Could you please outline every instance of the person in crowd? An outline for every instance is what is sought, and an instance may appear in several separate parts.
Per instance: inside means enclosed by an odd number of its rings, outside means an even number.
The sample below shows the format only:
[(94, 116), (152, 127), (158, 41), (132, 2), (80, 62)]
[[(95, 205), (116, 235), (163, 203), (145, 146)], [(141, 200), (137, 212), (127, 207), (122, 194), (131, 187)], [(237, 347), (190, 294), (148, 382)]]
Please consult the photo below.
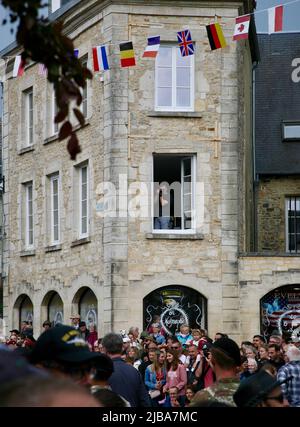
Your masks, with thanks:
[(282, 355), (280, 346), (277, 344), (269, 344), (268, 347), (268, 353), (270, 362), (275, 366), (278, 371), (280, 367), (284, 365), (285, 362), (284, 361)]
[(268, 344), (270, 345), (271, 344), (275, 344), (279, 346), (280, 348), (282, 344), (282, 335), (278, 333), (273, 333), (269, 338)]
[(95, 341), (94, 346), (94, 352), (98, 352), (102, 353), (103, 351), (102, 342), (102, 338), (99, 338), (99, 339)]
[(165, 335), (161, 334), (161, 327), (159, 323), (153, 323), (152, 326), (152, 330), (153, 332), (149, 335), (153, 336), (153, 337), (155, 341), (158, 345), (159, 346), (164, 345), (166, 341), (164, 336)]
[(228, 338), (221, 338), (213, 343), (210, 349), (210, 363), (216, 376), (216, 382), (211, 386), (196, 393), (191, 403), (191, 406), (197, 406), (202, 401), (212, 400), (224, 402), (232, 406), (236, 406), (233, 400), (233, 395), (239, 385), (239, 380), (237, 375), (241, 362), (240, 350), (236, 342)]
[(137, 370), (131, 366), (125, 363), (125, 361), (120, 357), (122, 356), (123, 340), (121, 335), (113, 333), (109, 333), (103, 337), (102, 343), (104, 352), (113, 360), (114, 372), (109, 379), (109, 384), (112, 390), (126, 399), (130, 403), (131, 407), (150, 407), (151, 405), (150, 399), (144, 384), (142, 378)]
[(127, 351), (126, 356), (126, 360), (125, 358), (126, 363), (127, 363), (131, 364), (134, 368), (138, 370), (139, 367), (142, 362), (140, 356), (140, 352), (137, 347), (132, 347), (131, 345)]
[(211, 343), (206, 343), (205, 345), (204, 343), (202, 350), (200, 351), (200, 355), (201, 357), (199, 366), (196, 371), (195, 376), (197, 380), (196, 391), (198, 391), (211, 386), (215, 381), (216, 380), (215, 375), (210, 363), (211, 356), (210, 349), (212, 345)]
[(201, 357), (199, 353), (198, 352), (198, 346), (191, 344), (188, 348), (188, 356), (187, 356), (185, 365), (187, 374), (187, 383), (192, 385), (197, 386), (198, 380), (196, 376), (197, 369), (199, 368)]
[(265, 363), (269, 362), (268, 346), (267, 344), (263, 344), (258, 347), (258, 351), (257, 358), (260, 366), (264, 364)]
[(139, 340), (139, 328), (134, 326), (129, 329), (128, 336), (132, 337), (131, 340), (131, 346), (136, 346), (140, 352), (142, 350), (142, 346)]
[(179, 399), (178, 391), (177, 387), (170, 387), (168, 395), (168, 399), (166, 401), (164, 405), (166, 407), (172, 407), (179, 408), (183, 406), (183, 401)]
[(87, 330), (86, 322), (84, 321), (80, 321), (79, 324), (79, 332), (81, 337), (87, 342), (88, 342), (89, 332), (88, 328)]
[(252, 343), (254, 347), (258, 350), (260, 346), (265, 345), (265, 340), (263, 336), (261, 335), (255, 335), (254, 334)]
[(184, 397), (185, 393), (185, 387), (187, 383), (187, 375), (185, 365), (181, 364), (179, 360), (178, 353), (176, 350), (170, 349), (172, 350), (167, 350), (166, 354), (167, 364), (167, 372), (166, 383), (163, 387), (163, 393), (167, 393), (171, 387), (176, 387), (178, 391), (178, 397), (179, 401), (183, 404)]
[[(175, 350), (177, 352), (179, 360), (182, 364), (185, 364), (186, 362), (187, 356), (184, 352), (183, 348), (178, 339), (176, 337), (172, 339), (172, 344), (170, 349), (173, 350)], [(165, 350), (168, 351), (169, 348)]]
[(205, 331), (202, 329), (192, 329), (191, 332), (193, 339), (189, 341), (187, 341), (186, 346), (188, 347), (192, 344), (196, 346), (198, 351), (202, 350), (203, 345), (207, 342), (206, 336), (205, 335)]
[[(289, 345), (286, 351), (286, 357), (288, 361), (286, 364), (279, 368), (277, 375), (277, 379), (282, 383), (281, 388), (284, 396), (292, 407), (300, 407), (300, 350), (293, 345)], [(285, 381), (290, 378), (290, 381)]]
[(79, 329), (80, 316), (79, 314), (75, 314), (70, 317), (71, 322), (71, 326), (75, 329)]
[(98, 334), (96, 330), (96, 327), (94, 323), (91, 323), (89, 326), (89, 333), (86, 340), (88, 343), (90, 347), (91, 351), (94, 351), (94, 345), (98, 338)]
[(277, 370), (275, 366), (269, 362), (266, 362), (261, 366), (259, 370), (263, 370), (267, 372), (272, 376), (275, 378), (277, 378)]
[(228, 335), (224, 333), (218, 332), (215, 334), (214, 341), (215, 341), (222, 338), (228, 338)]
[(241, 356), (246, 356), (246, 355), (245, 351), (246, 347), (252, 346), (252, 343), (249, 341), (242, 341), (240, 350), (241, 354)]
[(45, 331), (51, 328), (52, 326), (51, 322), (49, 320), (45, 320), (47, 321), (44, 321), (42, 327), (43, 327), (43, 331)]
[(256, 373), (258, 369), (258, 365), (256, 359), (249, 357), (244, 359), (242, 357), (242, 367), (243, 369), (240, 375), (240, 379), (241, 381)]
[(4, 387), (0, 387), (0, 406), (3, 407), (85, 407), (100, 407), (100, 405), (94, 397), (84, 387), (74, 384), (74, 382), (67, 378), (52, 377), (42, 378), (34, 376), (30, 376), (7, 383)]
[(89, 383), (89, 376), (96, 359), (100, 357), (100, 353), (90, 352), (88, 345), (80, 335), (79, 331), (70, 326), (62, 325), (57, 327), (51, 328), (40, 335), (32, 351), (30, 358), (31, 363), (39, 367), (43, 368), (50, 373), (57, 376), (68, 376), (76, 383), (87, 386)]
[(166, 368), (164, 362), (164, 356), (165, 355), (161, 356), (161, 352), (157, 350), (152, 364), (147, 367), (145, 373), (145, 384), (147, 389), (148, 389), (151, 400), (152, 406), (156, 407), (160, 406), (159, 402), (164, 398), (162, 391), (163, 387), (166, 382)]
[(191, 334), (190, 333), (190, 329), (188, 325), (184, 324), (183, 323), (180, 327), (180, 332), (175, 335), (183, 348), (184, 350), (186, 347), (186, 343), (189, 341), (193, 340), (193, 338)]
[(195, 389), (193, 385), (187, 384), (185, 388), (185, 397), (184, 406), (187, 407), (189, 406), (195, 394)]
[(99, 389), (106, 388), (111, 389), (110, 385), (109, 385), (108, 381), (114, 370), (113, 362), (111, 358), (105, 354), (101, 353), (95, 361), (94, 365), (90, 372), (89, 379), (90, 389), (92, 393), (93, 393)]
[(264, 370), (260, 370), (260, 371), (241, 382), (233, 397), (236, 406), (241, 407), (285, 407), (289, 406), (287, 401), (282, 393), (280, 386), (283, 384)]
[(254, 346), (250, 345), (251, 346), (244, 346), (244, 353), (247, 358), (249, 358), (256, 359), (257, 355), (257, 350)]

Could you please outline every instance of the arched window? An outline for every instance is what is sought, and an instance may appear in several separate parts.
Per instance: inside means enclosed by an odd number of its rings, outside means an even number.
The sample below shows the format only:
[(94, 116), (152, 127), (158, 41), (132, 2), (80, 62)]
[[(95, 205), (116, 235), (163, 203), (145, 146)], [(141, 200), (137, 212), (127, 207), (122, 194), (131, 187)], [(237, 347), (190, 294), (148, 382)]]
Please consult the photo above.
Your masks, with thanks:
[(14, 305), (14, 327), (21, 329), (21, 325), (23, 321), (29, 322), (29, 323), (32, 327), (33, 319), (33, 304), (30, 298), (25, 294), (23, 294), (18, 297)]
[(53, 325), (54, 326), (57, 324), (63, 324), (64, 322), (63, 307), (63, 302), (60, 296), (57, 292), (53, 291), (49, 291), (51, 292), (47, 293), (43, 300), (42, 306), (44, 309), (44, 317), (48, 317), (47, 318), (42, 320), (49, 320)]
[(288, 338), (292, 338), (293, 342), (298, 342), (300, 339), (300, 284), (298, 285), (288, 285), (273, 290), (261, 298), (260, 302), (261, 320), (261, 334), (265, 336), (267, 340), (273, 332), (278, 332)]
[(98, 302), (96, 296), (90, 288), (86, 287), (82, 289), (81, 294), (78, 301), (78, 308), (81, 319), (81, 320), (86, 322), (88, 329), (90, 324), (97, 326), (98, 318)]
[(181, 324), (187, 324), (192, 328), (202, 328), (207, 329), (207, 300), (203, 295), (193, 289), (178, 285), (173, 285), (157, 289), (146, 296), (143, 301), (144, 315), (144, 327), (145, 331), (153, 322), (159, 321), (165, 330), (170, 335), (172, 335), (179, 331)]

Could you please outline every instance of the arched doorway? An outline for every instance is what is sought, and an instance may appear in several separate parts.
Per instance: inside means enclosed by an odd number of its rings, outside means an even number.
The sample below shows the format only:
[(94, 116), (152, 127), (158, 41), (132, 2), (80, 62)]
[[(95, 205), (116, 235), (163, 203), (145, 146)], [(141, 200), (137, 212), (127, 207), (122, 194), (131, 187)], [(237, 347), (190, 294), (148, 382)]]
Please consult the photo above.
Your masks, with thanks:
[(32, 327), (33, 321), (33, 305), (32, 301), (28, 295), (25, 294), (21, 294), (17, 299), (14, 305), (14, 326), (18, 328), (19, 329), (21, 329), (21, 323), (24, 321), (28, 322)]
[(207, 300), (203, 295), (191, 288), (178, 285), (172, 285), (157, 289), (146, 296), (143, 300), (144, 326), (145, 331), (153, 322), (159, 320), (166, 331), (170, 335), (172, 335), (179, 331), (181, 324), (187, 324), (192, 328), (202, 328), (207, 329)]
[(54, 326), (57, 324), (63, 324), (64, 322), (63, 309), (63, 302), (59, 294), (55, 291), (49, 291), (51, 292), (47, 293), (43, 300), (42, 307), (43, 307), (44, 317), (46, 317), (47, 318), (42, 320), (49, 320), (52, 324)]
[(273, 290), (262, 297), (260, 301), (261, 325), (261, 333), (267, 340), (273, 332), (278, 332), (282, 334), (296, 342), (300, 341), (300, 284), (298, 285), (287, 285)]
[(80, 315), (81, 321), (85, 321), (89, 330), (89, 326), (93, 324), (96, 328), (98, 321), (98, 301), (96, 296), (94, 292), (88, 287), (83, 287), (78, 290), (75, 296), (73, 302), (74, 308), (74, 312), (77, 311)]

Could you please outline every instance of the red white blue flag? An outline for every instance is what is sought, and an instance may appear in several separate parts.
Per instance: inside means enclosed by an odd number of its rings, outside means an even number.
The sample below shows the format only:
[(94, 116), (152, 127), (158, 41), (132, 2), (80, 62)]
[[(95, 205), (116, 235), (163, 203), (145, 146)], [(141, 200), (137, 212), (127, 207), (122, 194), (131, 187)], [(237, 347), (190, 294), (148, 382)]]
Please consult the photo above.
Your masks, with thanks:
[(94, 70), (95, 72), (100, 71), (104, 71), (109, 69), (109, 66), (107, 56), (106, 47), (104, 44), (103, 46), (99, 46), (95, 47), (92, 48), (93, 58), (93, 64)]
[(181, 53), (182, 56), (186, 56), (193, 55), (194, 53), (194, 47), (193, 42), (191, 36), (190, 30), (182, 30), (184, 31), (177, 32), (177, 36), (180, 49)]
[(160, 45), (160, 36), (154, 36), (156, 37), (152, 37), (148, 38), (148, 44), (143, 54), (143, 58), (156, 58)]

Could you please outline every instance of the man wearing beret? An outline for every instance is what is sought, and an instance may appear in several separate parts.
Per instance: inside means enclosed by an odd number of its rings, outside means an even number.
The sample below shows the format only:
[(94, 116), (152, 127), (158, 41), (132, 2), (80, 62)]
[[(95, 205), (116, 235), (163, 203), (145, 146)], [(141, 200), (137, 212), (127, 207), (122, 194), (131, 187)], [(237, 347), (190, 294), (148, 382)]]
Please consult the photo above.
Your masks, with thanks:
[(201, 405), (205, 402), (212, 401), (220, 402), (228, 405), (229, 406), (236, 406), (233, 396), (239, 385), (238, 368), (241, 364), (240, 351), (238, 346), (234, 341), (229, 338), (220, 338), (214, 342), (210, 349), (209, 362), (216, 376), (216, 381), (213, 385), (202, 390), (196, 393), (190, 405), (192, 407), (196, 407)]

